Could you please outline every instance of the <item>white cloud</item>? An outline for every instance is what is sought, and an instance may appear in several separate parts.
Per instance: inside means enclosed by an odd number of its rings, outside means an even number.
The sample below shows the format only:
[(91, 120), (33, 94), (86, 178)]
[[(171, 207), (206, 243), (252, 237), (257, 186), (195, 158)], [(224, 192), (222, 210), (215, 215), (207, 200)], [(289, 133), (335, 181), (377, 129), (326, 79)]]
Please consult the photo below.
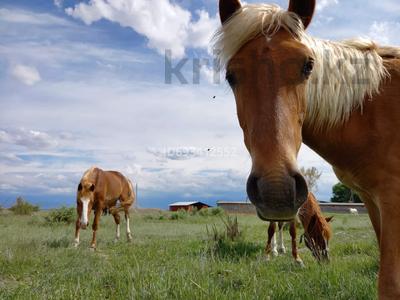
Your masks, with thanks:
[(193, 48), (207, 48), (209, 45), (211, 36), (215, 30), (219, 27), (220, 23), (219, 19), (215, 17), (211, 18), (207, 12), (202, 10), (196, 12), (199, 17), (198, 21), (190, 24), (189, 29), (188, 39), (186, 43), (188, 45), (192, 45)]
[(335, 5), (339, 3), (339, 1), (337, 0), (319, 0), (321, 1), (317, 1), (317, 10), (320, 11), (321, 11), (328, 7), (332, 5)]
[(194, 147), (171, 147), (159, 149), (150, 147), (147, 150), (148, 153), (152, 154), (156, 157), (163, 161), (170, 160), (189, 160), (194, 158), (203, 157), (207, 154), (207, 149), (201, 149)]
[(28, 24), (35, 25), (63, 25), (61, 26), (71, 25), (71, 23), (63, 19), (50, 14), (44, 13), (36, 13), (28, 11), (23, 10), (0, 8), (0, 21), (10, 23)]
[(19, 64), (17, 64), (12, 67), (10, 71), (11, 75), (23, 83), (29, 86), (31, 86), (35, 84), (41, 80), (41, 77), (38, 71), (35, 67)]
[[(10, 61), (28, 61), (34, 64), (41, 65), (43, 68), (48, 67), (54, 68), (59, 67), (65, 67), (65, 65), (70, 63), (79, 64), (94, 62), (99, 66), (109, 69), (115, 68), (115, 66), (138, 63), (145, 64), (151, 60), (144, 55), (132, 51), (110, 48), (102, 46), (71, 41), (65, 41), (52, 44), (47, 44), (40, 42), (22, 42), (18, 43), (10, 43), (6, 45), (0, 45), (0, 55), (6, 58)], [(29, 47), (29, 51), (25, 50)]]
[(400, 12), (400, 6), (398, 0), (381, 0), (379, 1), (370, 1), (369, 5), (371, 5), (373, 10), (374, 10), (374, 14), (376, 14), (376, 12), (384, 12), (386, 17), (391, 14), (392, 14), (397, 17), (399, 17), (398, 16)]
[[(22, 161), (15, 153), (0, 153), (0, 162), (4, 162), (9, 164), (18, 163)], [(2, 138), (0, 138), (0, 143), (2, 142)], [(0, 135), (2, 132), (3, 131), (0, 131)]]
[(100, 0), (91, 0), (88, 4), (84, 3), (79, 3), (73, 8), (67, 8), (65, 12), (75, 18), (80, 19), (88, 25), (101, 19), (105, 19), (119, 24), (124, 27), (128, 27), (147, 38), (149, 47), (157, 50), (159, 54), (164, 55), (166, 49), (171, 49), (174, 58), (180, 58), (184, 56), (186, 47), (191, 46), (191, 47), (206, 48), (210, 39), (218, 24), (217, 17), (211, 18), (207, 12), (203, 10), (197, 12), (199, 19), (194, 22), (190, 11), (184, 9), (168, 0), (139, 0), (135, 1), (125, 0), (116, 0), (112, 1)]
[(54, 0), (54, 5), (58, 7), (58, 8), (62, 8), (63, 4), (63, 1), (65, 0)]
[(370, 28), (369, 35), (372, 39), (379, 43), (388, 45), (389, 44), (400, 44), (399, 31), (400, 33), (400, 22), (377, 22), (375, 21), (371, 26)]
[(22, 128), (17, 128), (19, 129), (14, 129), (10, 130), (2, 129), (0, 131), (0, 144), (7, 144), (23, 146), (28, 149), (44, 149), (56, 146), (58, 143), (56, 138), (44, 132)]
[(0, 173), (0, 188), (0, 192), (5, 192), (7, 193), (24, 190), (27, 186), (32, 192), (47, 195), (57, 194), (55, 195), (71, 194), (76, 190), (76, 182), (80, 175), (73, 173), (66, 173), (61, 175), (61, 180), (59, 174), (51, 172), (42, 173), (28, 172), (24, 173), (14, 172), (9, 173)]

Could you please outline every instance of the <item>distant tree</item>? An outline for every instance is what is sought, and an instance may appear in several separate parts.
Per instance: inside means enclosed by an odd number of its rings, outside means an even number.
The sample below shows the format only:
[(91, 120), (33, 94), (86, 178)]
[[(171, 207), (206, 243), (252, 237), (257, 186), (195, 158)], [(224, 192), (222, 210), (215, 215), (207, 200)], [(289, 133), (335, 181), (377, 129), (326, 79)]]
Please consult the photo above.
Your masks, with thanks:
[(39, 206), (37, 206), (33, 205), (26, 201), (21, 197), (19, 197), (16, 199), (16, 203), (9, 209), (12, 211), (16, 214), (21, 215), (29, 215), (35, 212), (39, 211)]
[(342, 183), (338, 183), (332, 188), (333, 194), (333, 195), (331, 199), (332, 202), (349, 203), (351, 202), (356, 203), (360, 203), (362, 202), (359, 196), (346, 186)]
[(316, 192), (318, 189), (317, 182), (320, 178), (322, 174), (318, 169), (314, 167), (308, 168), (301, 167), (300, 171), (304, 177), (306, 181), (310, 192)]

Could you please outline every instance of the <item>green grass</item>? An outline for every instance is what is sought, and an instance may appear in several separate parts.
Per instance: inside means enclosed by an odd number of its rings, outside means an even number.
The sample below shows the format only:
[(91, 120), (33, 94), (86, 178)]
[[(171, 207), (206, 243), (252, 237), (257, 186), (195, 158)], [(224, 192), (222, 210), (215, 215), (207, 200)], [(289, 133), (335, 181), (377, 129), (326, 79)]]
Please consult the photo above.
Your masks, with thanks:
[(81, 244), (78, 249), (72, 248), (74, 225), (45, 225), (44, 218), (45, 213), (41, 212), (33, 216), (17, 216), (0, 212), (0, 299), (269, 299), (376, 299), (376, 282), (378, 266), (378, 251), (372, 228), (366, 215), (354, 216), (336, 215), (333, 224), (334, 236), (331, 242), (331, 264), (322, 266), (315, 262), (304, 245), (300, 245), (300, 254), (307, 266), (303, 269), (295, 264), (290, 255), (290, 237), (286, 231), (285, 236), (288, 253), (267, 262), (263, 256), (267, 225), (254, 216), (238, 216), (239, 226), (243, 233), (241, 240), (212, 251), (212, 244), (206, 230), (215, 224), (222, 230), (223, 224), (220, 217), (189, 216), (180, 220), (159, 219), (156, 212), (152, 218), (149, 214), (134, 214), (131, 223), (134, 239), (133, 243), (127, 243), (125, 237), (124, 222), (121, 229), (121, 242), (113, 243), (115, 227), (111, 216), (102, 217), (98, 238), (98, 249), (94, 252), (88, 250), (91, 232), (85, 230), (81, 235)]

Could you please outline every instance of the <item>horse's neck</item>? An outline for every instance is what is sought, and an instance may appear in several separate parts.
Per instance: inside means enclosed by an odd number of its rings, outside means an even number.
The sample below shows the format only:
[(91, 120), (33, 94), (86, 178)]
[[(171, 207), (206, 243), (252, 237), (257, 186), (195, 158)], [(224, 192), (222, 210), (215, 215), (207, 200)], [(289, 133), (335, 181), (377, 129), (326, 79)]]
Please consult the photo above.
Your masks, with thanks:
[[(361, 188), (379, 184), (377, 170), (385, 169), (386, 164), (400, 159), (400, 136), (398, 132), (400, 125), (400, 96), (398, 87), (400, 83), (400, 60), (394, 60), (391, 64), (387, 64), (391, 77), (382, 84), (380, 94), (376, 95), (370, 100), (365, 100), (362, 111), (360, 108), (353, 111), (348, 121), (333, 128), (327, 128), (316, 131), (313, 125), (308, 123), (303, 126), (303, 141), (307, 145), (332, 165), (341, 180), (348, 178), (347, 184), (353, 182)], [(395, 171), (400, 175), (400, 164)], [(388, 152), (390, 148), (391, 155), (388, 160)]]
[[(370, 172), (365, 168), (370, 164), (372, 147), (374, 146), (373, 136), (369, 133), (374, 131), (372, 128), (374, 125), (372, 120), (374, 115), (372, 107), (364, 107), (364, 111), (358, 110), (353, 112), (349, 120), (345, 123), (332, 128), (327, 128), (317, 131), (311, 126), (307, 125), (303, 126), (303, 139), (304, 143), (316, 152), (324, 159), (331, 164), (338, 178), (349, 187), (358, 191), (365, 190), (364, 186), (373, 183), (370, 178), (366, 179), (361, 175)], [(370, 106), (370, 103), (365, 106)]]

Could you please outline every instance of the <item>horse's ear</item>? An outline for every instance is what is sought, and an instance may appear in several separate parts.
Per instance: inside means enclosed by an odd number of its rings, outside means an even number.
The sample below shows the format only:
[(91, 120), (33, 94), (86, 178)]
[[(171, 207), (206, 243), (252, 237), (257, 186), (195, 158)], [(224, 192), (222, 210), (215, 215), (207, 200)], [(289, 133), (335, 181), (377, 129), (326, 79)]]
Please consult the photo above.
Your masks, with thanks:
[(331, 217), (326, 217), (325, 219), (328, 223), (332, 221), (334, 217), (335, 216), (329, 216)]
[(290, 0), (289, 8), (288, 11), (296, 13), (301, 19), (303, 23), (305, 29), (308, 27), (311, 22), (312, 18), (313, 17), (316, 5), (316, 0)]
[(219, 11), (221, 22), (222, 24), (226, 22), (235, 12), (241, 8), (241, 4), (239, 0), (220, 0), (219, 3)]

